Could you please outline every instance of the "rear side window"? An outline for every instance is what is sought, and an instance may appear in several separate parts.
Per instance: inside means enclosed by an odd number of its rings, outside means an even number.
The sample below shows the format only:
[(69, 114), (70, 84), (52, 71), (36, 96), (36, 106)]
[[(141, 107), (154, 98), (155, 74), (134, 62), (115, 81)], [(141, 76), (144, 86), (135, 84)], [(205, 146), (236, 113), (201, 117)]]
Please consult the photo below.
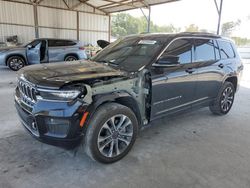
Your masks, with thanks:
[(53, 47), (68, 46), (72, 46), (76, 44), (74, 41), (66, 40), (49, 40), (49, 44), (48, 42), (49, 47)]
[(235, 57), (235, 53), (230, 42), (219, 40), (218, 39), (218, 43), (220, 51), (221, 59), (235, 58), (233, 57)]
[(166, 56), (171, 56), (176, 57), (176, 58), (180, 64), (182, 64), (191, 63), (192, 59), (192, 40), (188, 39), (178, 39), (171, 43), (170, 45), (164, 53), (163, 56), (168, 55)]
[(195, 39), (195, 62), (210, 61), (216, 60), (215, 59), (215, 53), (214, 44), (213, 40), (209, 39)]

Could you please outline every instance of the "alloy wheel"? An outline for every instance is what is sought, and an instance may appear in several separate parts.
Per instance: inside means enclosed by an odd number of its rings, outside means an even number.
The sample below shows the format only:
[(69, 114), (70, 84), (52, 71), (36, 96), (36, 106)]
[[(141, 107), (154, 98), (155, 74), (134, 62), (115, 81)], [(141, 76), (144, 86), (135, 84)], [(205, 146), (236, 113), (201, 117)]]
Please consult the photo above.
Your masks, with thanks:
[(127, 116), (120, 114), (121, 115), (116, 115), (108, 119), (102, 126), (99, 132), (97, 142), (99, 152), (106, 157), (115, 157), (123, 153), (130, 144), (133, 136), (133, 126), (131, 121)]
[(228, 87), (223, 91), (221, 101), (221, 109), (225, 112), (229, 111), (233, 103), (234, 97), (234, 93), (233, 88), (229, 87)]
[(10, 68), (14, 70), (18, 70), (22, 68), (24, 65), (24, 63), (22, 59), (20, 58), (15, 58), (11, 59), (11, 61), (9, 63)]

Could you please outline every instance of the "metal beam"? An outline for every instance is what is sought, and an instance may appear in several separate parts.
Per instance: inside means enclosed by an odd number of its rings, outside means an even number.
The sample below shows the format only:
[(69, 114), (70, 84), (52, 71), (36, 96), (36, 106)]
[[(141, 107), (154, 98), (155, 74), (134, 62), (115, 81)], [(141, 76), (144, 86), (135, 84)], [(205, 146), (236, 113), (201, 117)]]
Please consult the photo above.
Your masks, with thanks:
[(219, 36), (220, 32), (221, 18), (222, 14), (223, 2), (223, 0), (220, 0), (220, 5), (217, 4), (219, 3), (215, 0), (214, 1), (218, 14), (218, 20), (217, 29), (217, 33)]
[(70, 8), (66, 1), (64, 0), (62, 0), (65, 5), (68, 9)]
[(149, 10), (148, 19), (148, 25), (147, 32), (150, 33), (150, 29), (151, 15), (151, 7), (149, 5), (148, 10)]
[(39, 38), (39, 34), (38, 21), (37, 5), (38, 4), (34, 4), (33, 7), (34, 15), (34, 19), (35, 33), (35, 38)]
[(151, 16), (151, 8), (152, 7), (148, 6), (148, 16), (146, 16), (146, 15), (142, 8), (140, 8), (141, 11), (143, 15), (147, 21), (147, 32), (149, 33), (150, 32), (150, 28)]
[(77, 17), (77, 40), (81, 39), (80, 38), (80, 33), (79, 28), (80, 30), (79, 19), (79, 13), (78, 10), (76, 15)]

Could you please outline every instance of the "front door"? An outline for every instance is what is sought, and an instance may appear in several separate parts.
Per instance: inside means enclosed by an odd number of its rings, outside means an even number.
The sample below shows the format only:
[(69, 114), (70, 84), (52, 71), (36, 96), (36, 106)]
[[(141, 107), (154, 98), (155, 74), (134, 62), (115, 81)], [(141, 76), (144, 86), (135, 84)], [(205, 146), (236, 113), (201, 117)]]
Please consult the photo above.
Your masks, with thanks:
[(29, 64), (39, 64), (40, 62), (40, 50), (42, 43), (42, 41), (40, 40), (36, 40), (34, 41), (30, 44), (27, 47), (27, 57)]
[(158, 67), (154, 66), (151, 70), (152, 89), (151, 110), (151, 119), (155, 119), (164, 115), (186, 109), (190, 107), (192, 103), (196, 100), (195, 96), (195, 92), (197, 77), (196, 71), (198, 64), (192, 63), (193, 45), (193, 40), (189, 39), (181, 38), (183, 39), (178, 39), (171, 43), (162, 56), (170, 56), (175, 57), (179, 64), (175, 66), (168, 66), (167, 63), (165, 68), (164, 66)]

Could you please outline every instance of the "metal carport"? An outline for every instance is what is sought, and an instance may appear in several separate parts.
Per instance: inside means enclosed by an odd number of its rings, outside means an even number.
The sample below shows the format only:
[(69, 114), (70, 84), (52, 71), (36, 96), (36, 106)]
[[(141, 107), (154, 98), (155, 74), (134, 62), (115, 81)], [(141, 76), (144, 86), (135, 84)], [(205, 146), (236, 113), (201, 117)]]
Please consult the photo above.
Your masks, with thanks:
[[(68, 38), (81, 40), (87, 44), (94, 44), (97, 39), (103, 39), (110, 40), (110, 14), (113, 13), (128, 10), (139, 8), (145, 8), (149, 10), (148, 16), (142, 11), (148, 22), (148, 32), (149, 29), (151, 6), (166, 3), (174, 2), (180, 0), (0, 0), (0, 37), (11, 35), (20, 35), (21, 41), (19, 42), (25, 42), (34, 38), (43, 37)], [(223, 0), (217, 0), (221, 2), (219, 3), (215, 0), (214, 1), (219, 14), (218, 28), (217, 33), (219, 30), (220, 20)]]

